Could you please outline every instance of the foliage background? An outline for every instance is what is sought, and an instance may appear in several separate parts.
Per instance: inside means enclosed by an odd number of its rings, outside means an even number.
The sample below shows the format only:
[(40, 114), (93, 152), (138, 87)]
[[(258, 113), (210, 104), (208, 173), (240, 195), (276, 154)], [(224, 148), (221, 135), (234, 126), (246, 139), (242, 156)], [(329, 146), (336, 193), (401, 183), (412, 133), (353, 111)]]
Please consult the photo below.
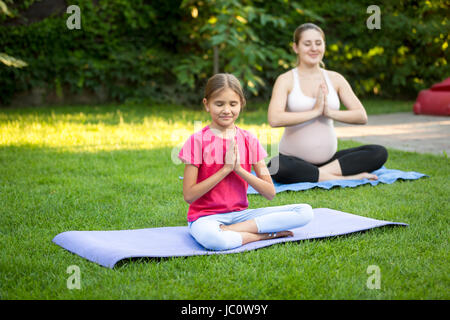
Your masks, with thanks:
[[(374, 3), (370, 0), (326, 1), (252, 0), (150, 0), (107, 0), (88, 1), (36, 0), (15, 1), (4, 0), (12, 15), (0, 15), (0, 52), (25, 61), (27, 66), (19, 69), (0, 63), (0, 104), (8, 105), (18, 93), (39, 89), (45, 94), (53, 92), (59, 97), (89, 91), (108, 100), (141, 100), (188, 105), (199, 103), (205, 81), (214, 71), (214, 46), (219, 54), (219, 71), (233, 73), (241, 80), (249, 99), (266, 100), (270, 97), (272, 85), (277, 76), (295, 65), (295, 57), (291, 50), (292, 34), (297, 26), (305, 22), (314, 22), (322, 28), (326, 35), (327, 50), (324, 61), (327, 68), (344, 74), (360, 97), (373, 97), (414, 99), (419, 91), (441, 81), (450, 75), (448, 48), (450, 26), (448, 16), (449, 1), (442, 0), (428, 1), (377, 1), (381, 11), (381, 29), (368, 30), (366, 22), (370, 15), (366, 8)], [(75, 3), (81, 10), (81, 30), (69, 30), (66, 25), (69, 15), (64, 9)], [(32, 14), (43, 11), (48, 13), (37, 17)]]

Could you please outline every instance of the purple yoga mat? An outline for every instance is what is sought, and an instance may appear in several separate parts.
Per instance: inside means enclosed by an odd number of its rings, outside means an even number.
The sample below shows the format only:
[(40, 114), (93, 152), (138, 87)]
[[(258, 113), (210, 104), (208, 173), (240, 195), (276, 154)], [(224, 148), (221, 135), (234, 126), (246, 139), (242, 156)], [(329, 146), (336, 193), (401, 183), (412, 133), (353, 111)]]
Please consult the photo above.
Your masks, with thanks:
[(237, 253), (265, 247), (278, 243), (336, 236), (357, 232), (388, 225), (408, 226), (407, 224), (373, 219), (326, 208), (316, 208), (314, 212), (314, 218), (310, 223), (300, 228), (292, 229), (294, 236), (290, 237), (259, 241), (247, 244), (235, 249), (222, 251), (210, 251), (199, 245), (189, 233), (187, 226), (169, 227), (111, 231), (69, 231), (61, 233), (54, 237), (53, 242), (71, 252), (91, 261), (113, 269), (117, 262), (123, 259), (148, 257), (149, 258), (158, 258), (216, 254), (222, 254)]

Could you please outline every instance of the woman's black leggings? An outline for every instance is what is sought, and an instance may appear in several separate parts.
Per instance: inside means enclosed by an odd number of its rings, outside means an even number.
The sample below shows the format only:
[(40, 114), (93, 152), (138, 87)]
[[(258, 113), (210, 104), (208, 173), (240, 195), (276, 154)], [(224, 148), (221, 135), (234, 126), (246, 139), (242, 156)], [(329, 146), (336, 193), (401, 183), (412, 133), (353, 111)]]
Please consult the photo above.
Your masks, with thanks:
[(331, 159), (324, 163), (316, 165), (295, 157), (281, 154), (271, 159), (268, 165), (271, 175), (274, 181), (281, 183), (313, 182), (317, 182), (319, 177), (319, 167), (338, 159), (343, 176), (352, 175), (364, 172), (371, 172), (380, 168), (387, 161), (388, 155), (387, 151), (383, 146), (377, 145), (364, 145), (362, 146), (338, 151)]

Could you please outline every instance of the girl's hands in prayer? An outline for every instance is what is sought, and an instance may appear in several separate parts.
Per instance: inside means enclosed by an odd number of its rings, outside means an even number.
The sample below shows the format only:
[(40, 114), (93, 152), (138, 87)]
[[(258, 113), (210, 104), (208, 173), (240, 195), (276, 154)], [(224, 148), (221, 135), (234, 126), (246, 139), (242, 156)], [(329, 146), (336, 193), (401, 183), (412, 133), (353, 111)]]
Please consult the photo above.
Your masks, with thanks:
[(227, 171), (231, 172), (235, 170), (236, 160), (236, 151), (235, 151), (237, 146), (235, 141), (236, 140), (232, 139), (228, 148), (227, 149), (225, 157), (225, 163), (224, 167)]
[(234, 171), (238, 172), (238, 171), (242, 169), (240, 162), (240, 158), (239, 149), (237, 144), (236, 142), (234, 147), (235, 151), (235, 162)]
[(230, 171), (234, 171), (239, 172), (242, 168), (240, 162), (240, 158), (238, 146), (235, 140), (236, 139), (232, 139), (226, 153), (225, 158), (225, 164), (224, 166), (227, 171), (232, 172)]

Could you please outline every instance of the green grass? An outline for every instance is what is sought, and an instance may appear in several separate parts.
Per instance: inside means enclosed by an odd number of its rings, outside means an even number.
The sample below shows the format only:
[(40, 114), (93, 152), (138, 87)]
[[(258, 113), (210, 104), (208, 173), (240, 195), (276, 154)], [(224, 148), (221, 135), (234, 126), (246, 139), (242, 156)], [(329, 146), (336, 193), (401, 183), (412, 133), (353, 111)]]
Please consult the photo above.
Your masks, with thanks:
[[(246, 253), (155, 260), (143, 259), (123, 262), (113, 270), (104, 268), (69, 252), (50, 242), (57, 233), (70, 230), (113, 230), (185, 225), (188, 205), (183, 201), (181, 183), (178, 178), (184, 167), (171, 162), (172, 151), (193, 132), (195, 119), (205, 125), (209, 115), (200, 111), (188, 110), (175, 106), (107, 105), (99, 106), (50, 107), (34, 109), (5, 109), (0, 111), (0, 287), (0, 299), (449, 299), (449, 202), (449, 159), (445, 157), (389, 150), (390, 156), (386, 167), (426, 173), (428, 178), (385, 185), (329, 190), (314, 189), (302, 192), (282, 192), (271, 202), (257, 195), (249, 195), (250, 207), (272, 206), (293, 203), (308, 203), (315, 207), (326, 207), (374, 218), (408, 223), (409, 227), (385, 227), (341, 237), (281, 244)], [(260, 133), (269, 132), (278, 138), (280, 131), (268, 129), (264, 110), (248, 108), (240, 122), (241, 126)], [(77, 265), (81, 272), (81, 290), (67, 289), (67, 267)], [(369, 265), (377, 265), (381, 272), (381, 289), (369, 290), (366, 285), (369, 275), (366, 271)], [(339, 141), (339, 149), (360, 145), (350, 141)]]

